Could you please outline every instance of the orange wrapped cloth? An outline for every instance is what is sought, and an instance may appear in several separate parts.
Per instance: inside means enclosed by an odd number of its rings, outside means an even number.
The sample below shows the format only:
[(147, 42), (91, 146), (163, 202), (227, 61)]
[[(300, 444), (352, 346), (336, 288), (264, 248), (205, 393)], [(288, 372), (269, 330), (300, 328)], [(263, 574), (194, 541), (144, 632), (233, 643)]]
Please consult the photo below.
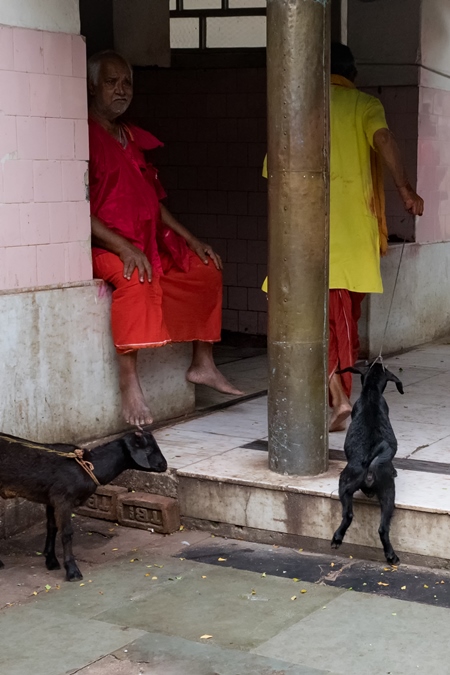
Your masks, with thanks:
[[(359, 353), (358, 321), (361, 315), (361, 304), (366, 294), (353, 292), (343, 289), (331, 289), (329, 293), (329, 355), (328, 372), (330, 378), (338, 370), (353, 366), (358, 359)], [(350, 397), (352, 385), (352, 373), (345, 373), (340, 376), (343, 388), (347, 396)]]
[(172, 264), (168, 256), (159, 254), (165, 275), (154, 275), (151, 284), (147, 281), (140, 282), (136, 269), (129, 281), (123, 277), (123, 262), (114, 254), (107, 252), (94, 256), (94, 275), (112, 284), (114, 288), (112, 299), (111, 322), (113, 339), (117, 353), (122, 354), (138, 349), (156, 347), (172, 342), (195, 341), (215, 342), (220, 340), (222, 303), (222, 276), (210, 260), (207, 266), (194, 253), (189, 251), (190, 271), (184, 272)]

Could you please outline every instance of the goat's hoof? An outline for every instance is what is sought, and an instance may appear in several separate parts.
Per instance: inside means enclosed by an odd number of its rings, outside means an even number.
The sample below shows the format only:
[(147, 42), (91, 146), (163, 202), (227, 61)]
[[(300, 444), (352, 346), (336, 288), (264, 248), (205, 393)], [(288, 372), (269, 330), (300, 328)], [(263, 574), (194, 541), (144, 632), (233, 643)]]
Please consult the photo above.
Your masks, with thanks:
[(400, 561), (399, 557), (394, 553), (392, 555), (386, 558), (388, 563), (392, 565), (398, 565)]
[(59, 562), (56, 558), (46, 559), (46, 566), (47, 570), (51, 571), (52, 570), (59, 570), (61, 567)]
[(0, 569), (4, 567), (4, 563), (0, 560)]
[(67, 570), (66, 575), (66, 580), (70, 582), (74, 581), (78, 581), (83, 579), (83, 576), (78, 568), (74, 570)]
[(331, 542), (331, 547), (334, 549), (338, 549), (342, 543), (342, 539), (338, 539), (335, 537), (334, 536)]

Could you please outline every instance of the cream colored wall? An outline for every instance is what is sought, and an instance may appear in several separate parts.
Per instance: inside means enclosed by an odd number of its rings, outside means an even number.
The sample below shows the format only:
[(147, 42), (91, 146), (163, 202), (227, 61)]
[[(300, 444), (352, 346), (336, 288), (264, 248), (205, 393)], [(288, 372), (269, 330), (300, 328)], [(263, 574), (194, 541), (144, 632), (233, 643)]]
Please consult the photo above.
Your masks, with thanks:
[(39, 29), (43, 30), (76, 34), (80, 33), (79, 8), (79, 4), (78, 0), (1, 0), (0, 5), (0, 24), (11, 26)]
[(393, 65), (398, 64), (416, 64), (419, 41), (420, 29), (420, 14), (421, 0), (375, 0), (371, 2), (361, 2), (361, 0), (348, 0), (348, 41), (349, 45), (358, 57), (358, 61), (363, 63)]
[(133, 65), (142, 66), (155, 66), (168, 67), (170, 63), (170, 38), (169, 15), (169, 0), (163, 0), (118, 0), (114, 0), (113, 7), (114, 33), (114, 46), (116, 50), (127, 58)]
[(450, 77), (450, 0), (422, 0), (422, 24), (421, 47), (421, 62), (424, 67), (432, 69)]

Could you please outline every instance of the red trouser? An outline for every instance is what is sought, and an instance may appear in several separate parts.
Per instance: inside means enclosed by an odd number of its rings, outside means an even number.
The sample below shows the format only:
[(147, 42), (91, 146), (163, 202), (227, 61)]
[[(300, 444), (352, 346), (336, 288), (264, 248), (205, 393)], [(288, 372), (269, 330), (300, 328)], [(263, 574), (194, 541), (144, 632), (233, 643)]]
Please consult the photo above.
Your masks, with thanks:
[(94, 276), (112, 284), (114, 288), (112, 299), (111, 319), (113, 340), (118, 353), (126, 353), (137, 349), (161, 346), (169, 342), (181, 342), (198, 340), (208, 342), (220, 341), (222, 304), (222, 274), (215, 267), (211, 260), (207, 266), (190, 250), (190, 265), (188, 273), (170, 265), (168, 258), (161, 257), (165, 275), (155, 275), (151, 282), (145, 281), (141, 284), (136, 268), (130, 280), (125, 279), (123, 275), (123, 264), (119, 257), (109, 252), (102, 253), (94, 257)]
[[(338, 370), (353, 366), (358, 358), (359, 350), (358, 321), (361, 315), (361, 304), (366, 294), (353, 292), (342, 289), (332, 289), (329, 293), (329, 361), (328, 370), (330, 378)], [(345, 373), (340, 376), (346, 396), (350, 397), (352, 382), (352, 373)]]

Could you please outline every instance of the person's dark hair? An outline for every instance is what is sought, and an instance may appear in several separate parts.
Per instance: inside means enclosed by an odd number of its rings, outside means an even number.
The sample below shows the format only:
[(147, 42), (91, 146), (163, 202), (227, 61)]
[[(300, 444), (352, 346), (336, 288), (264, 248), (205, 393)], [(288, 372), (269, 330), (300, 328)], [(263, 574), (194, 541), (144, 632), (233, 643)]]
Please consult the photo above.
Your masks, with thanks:
[(349, 47), (339, 42), (332, 42), (331, 47), (331, 74), (340, 75), (352, 81), (354, 81), (357, 74), (354, 57)]

